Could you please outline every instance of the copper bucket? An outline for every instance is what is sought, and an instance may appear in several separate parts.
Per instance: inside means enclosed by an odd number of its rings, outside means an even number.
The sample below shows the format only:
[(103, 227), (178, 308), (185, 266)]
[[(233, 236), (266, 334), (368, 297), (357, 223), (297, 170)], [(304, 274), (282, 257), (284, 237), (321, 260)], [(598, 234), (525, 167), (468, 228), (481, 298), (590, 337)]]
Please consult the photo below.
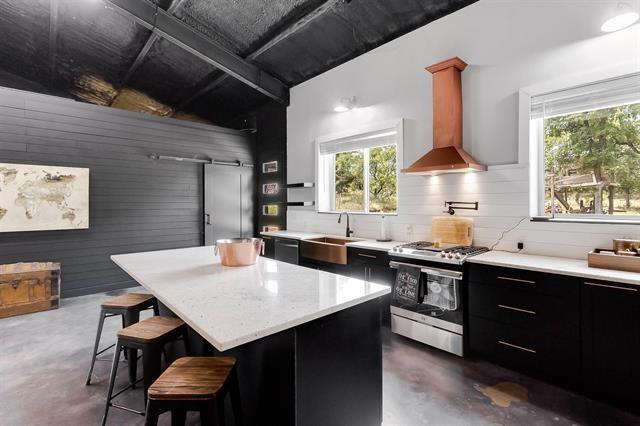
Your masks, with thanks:
[(264, 254), (265, 244), (261, 238), (233, 238), (231, 239), (221, 239), (216, 241), (215, 250), (215, 255), (219, 255), (223, 266), (246, 266), (255, 264), (259, 254)]

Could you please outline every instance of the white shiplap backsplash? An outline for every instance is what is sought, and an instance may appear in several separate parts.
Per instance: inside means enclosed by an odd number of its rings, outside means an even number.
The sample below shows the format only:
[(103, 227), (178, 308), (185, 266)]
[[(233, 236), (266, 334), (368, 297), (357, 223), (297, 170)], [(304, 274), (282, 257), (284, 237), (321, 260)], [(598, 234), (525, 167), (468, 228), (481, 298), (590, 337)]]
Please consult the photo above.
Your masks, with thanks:
[[(502, 233), (517, 224), (521, 219), (526, 218), (520, 225), (506, 234), (496, 249), (517, 250), (517, 241), (525, 244), (524, 253), (585, 259), (587, 252), (596, 247), (606, 248), (611, 246), (613, 237), (640, 238), (640, 226), (628, 225), (531, 222), (528, 218), (528, 167), (519, 165), (491, 166), (487, 172), (477, 173), (440, 175), (436, 177), (401, 175), (399, 179), (399, 215), (387, 217), (389, 234), (395, 240), (404, 241), (429, 240), (431, 231), (431, 219), (438, 215), (444, 215), (444, 201), (479, 201), (479, 211), (458, 210), (455, 215), (473, 217), (475, 222), (474, 245), (492, 246), (499, 238)], [(322, 214), (303, 208), (289, 208), (287, 215), (288, 229), (340, 235), (344, 234), (344, 223), (337, 224), (337, 214)], [(351, 228), (355, 230), (355, 236), (373, 238), (378, 237), (380, 232), (380, 216), (351, 215)]]

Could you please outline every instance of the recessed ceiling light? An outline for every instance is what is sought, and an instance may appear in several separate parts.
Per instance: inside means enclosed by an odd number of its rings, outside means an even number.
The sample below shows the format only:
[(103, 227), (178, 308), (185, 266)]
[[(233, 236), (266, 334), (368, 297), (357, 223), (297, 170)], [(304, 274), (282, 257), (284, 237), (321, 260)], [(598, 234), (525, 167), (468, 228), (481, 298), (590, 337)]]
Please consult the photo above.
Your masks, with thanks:
[(640, 19), (640, 15), (636, 12), (632, 10), (630, 6), (626, 3), (619, 3), (617, 7), (615, 15), (606, 20), (601, 27), (601, 31), (609, 33), (621, 30), (628, 27), (632, 25)]
[(358, 104), (358, 99), (354, 96), (350, 97), (346, 97), (341, 99), (339, 103), (339, 104), (334, 107), (334, 112), (344, 112), (357, 108)]

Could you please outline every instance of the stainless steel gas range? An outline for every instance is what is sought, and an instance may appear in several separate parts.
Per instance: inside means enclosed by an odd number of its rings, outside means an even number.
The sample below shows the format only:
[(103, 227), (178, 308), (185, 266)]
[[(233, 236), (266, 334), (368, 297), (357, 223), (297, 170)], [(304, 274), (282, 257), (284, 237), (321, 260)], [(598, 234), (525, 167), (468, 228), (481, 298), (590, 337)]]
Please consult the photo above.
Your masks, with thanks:
[(396, 269), (403, 265), (408, 265), (420, 270), (419, 292), (416, 304), (408, 304), (395, 300), (392, 292), (391, 311), (391, 324), (393, 332), (460, 356), (464, 356), (464, 299), (466, 292), (466, 284), (464, 262), (469, 257), (486, 252), (488, 248), (447, 244), (434, 245), (430, 242), (421, 241), (393, 247), (388, 253), (391, 258), (390, 267)]

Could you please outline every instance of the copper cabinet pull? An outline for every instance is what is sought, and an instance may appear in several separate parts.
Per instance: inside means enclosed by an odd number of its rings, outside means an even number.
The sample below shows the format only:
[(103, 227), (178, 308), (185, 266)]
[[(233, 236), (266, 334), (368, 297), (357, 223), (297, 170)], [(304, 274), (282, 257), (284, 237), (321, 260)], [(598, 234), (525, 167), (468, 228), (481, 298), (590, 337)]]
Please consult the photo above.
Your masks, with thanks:
[(496, 278), (509, 281), (513, 281), (518, 282), (530, 284), (535, 284), (536, 282), (534, 281), (523, 279), (512, 278), (510, 277), (499, 276)]
[(373, 255), (364, 254), (362, 253), (358, 253), (358, 256), (370, 258), (372, 258), (376, 259), (377, 257)]
[(531, 310), (523, 309), (501, 304), (498, 304), (497, 307), (505, 309), (510, 310), (521, 312), (533, 315), (536, 315), (536, 312)]
[(500, 340), (498, 340), (498, 343), (503, 345), (531, 353), (536, 354), (537, 352), (536, 350), (520, 346), (513, 344)]
[(632, 288), (624, 287), (609, 285), (594, 283), (585, 281), (584, 284), (586, 285), (599, 287), (608, 288), (619, 290), (630, 291), (636, 292), (639, 290), (636, 288)]

